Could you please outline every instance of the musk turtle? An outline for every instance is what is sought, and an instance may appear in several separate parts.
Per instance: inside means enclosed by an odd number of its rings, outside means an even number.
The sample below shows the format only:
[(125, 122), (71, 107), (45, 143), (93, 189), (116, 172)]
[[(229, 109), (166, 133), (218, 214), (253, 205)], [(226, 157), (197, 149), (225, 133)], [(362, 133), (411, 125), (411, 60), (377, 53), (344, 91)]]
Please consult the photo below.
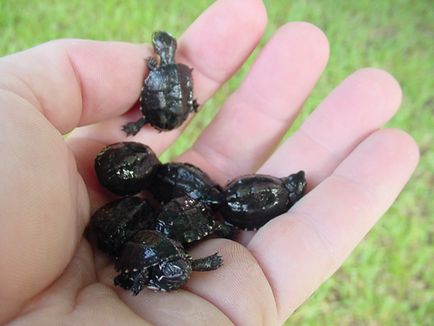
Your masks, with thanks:
[(221, 187), (213, 181), (211, 179), (208, 175), (199, 168), (189, 163), (168, 163), (158, 166), (155, 173), (152, 186), (150, 190), (156, 199), (160, 200), (162, 202), (167, 202), (178, 197), (187, 196), (200, 201), (214, 209), (216, 209), (220, 203), (221, 199)]
[(154, 228), (154, 211), (147, 201), (141, 198), (132, 196), (118, 199), (108, 203), (97, 210), (92, 217), (91, 222), (91, 227), (95, 234), (97, 239), (99, 248), (115, 259), (120, 255), (126, 242), (139, 230), (144, 229)]
[(214, 219), (212, 210), (201, 202), (186, 196), (176, 198), (170, 201), (161, 207), (155, 218), (155, 229), (170, 238), (185, 244), (191, 243), (202, 239), (210, 234), (215, 233), (222, 237), (233, 238), (234, 234), (233, 228), (215, 219)]
[(197, 112), (198, 105), (197, 101), (193, 98), (193, 90), (192, 69), (185, 64), (175, 63), (175, 53), (177, 46), (177, 40), (167, 32), (159, 31), (153, 34), (152, 44), (155, 52), (160, 58), (159, 65), (154, 57), (147, 58), (147, 66), (149, 70), (149, 74), (144, 81), (140, 96), (140, 110), (143, 115), (140, 119), (135, 122), (130, 122), (123, 126), (123, 131), (128, 135), (135, 135), (144, 125), (148, 123), (158, 130), (171, 130), (181, 125), (186, 119), (190, 112)]
[(135, 296), (145, 287), (157, 291), (170, 291), (175, 290), (187, 282), (190, 277), (192, 271), (211, 271), (217, 269), (222, 266), (223, 262), (222, 258), (217, 253), (200, 259), (194, 259), (186, 253), (184, 249), (180, 243), (165, 236), (160, 232), (152, 230), (143, 230), (136, 233), (127, 243), (120, 258), (115, 265), (115, 270), (120, 273), (114, 278), (114, 284), (132, 292)]
[(229, 183), (223, 193), (223, 198), (220, 210), (224, 220), (238, 228), (249, 230), (254, 230), (262, 226), (273, 218), (286, 212), (298, 200), (302, 197), (306, 186), (305, 172), (299, 171), (298, 173), (292, 174), (287, 177), (279, 178), (268, 175), (258, 174), (247, 175), (235, 179)]
[(121, 142), (109, 145), (102, 149), (97, 155), (95, 161), (95, 170), (100, 184), (115, 194), (120, 195), (132, 195), (139, 192), (149, 185), (156, 168), (161, 164), (156, 155), (151, 148), (141, 143), (135, 142)]

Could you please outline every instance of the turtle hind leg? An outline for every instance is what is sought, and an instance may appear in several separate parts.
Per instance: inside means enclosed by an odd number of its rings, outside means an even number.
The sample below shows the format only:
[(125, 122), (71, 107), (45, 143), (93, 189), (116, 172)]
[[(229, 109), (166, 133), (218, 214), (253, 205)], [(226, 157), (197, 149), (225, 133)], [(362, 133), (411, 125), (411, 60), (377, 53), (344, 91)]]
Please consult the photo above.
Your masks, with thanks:
[(146, 118), (144, 117), (141, 118), (135, 122), (131, 122), (126, 124), (122, 126), (122, 130), (126, 133), (127, 136), (133, 136), (137, 134), (144, 125), (148, 122)]
[(215, 270), (222, 266), (223, 264), (223, 260), (221, 256), (216, 253), (213, 254), (213, 255), (198, 259), (193, 260), (191, 264), (192, 266), (192, 270), (195, 271), (210, 271)]

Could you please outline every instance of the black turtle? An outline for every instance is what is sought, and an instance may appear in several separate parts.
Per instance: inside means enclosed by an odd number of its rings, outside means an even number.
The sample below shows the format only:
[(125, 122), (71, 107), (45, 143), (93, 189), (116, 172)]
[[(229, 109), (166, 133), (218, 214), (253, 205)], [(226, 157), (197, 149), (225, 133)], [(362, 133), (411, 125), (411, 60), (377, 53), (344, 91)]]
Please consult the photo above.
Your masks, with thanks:
[(224, 220), (238, 228), (249, 230), (254, 230), (262, 226), (273, 218), (286, 212), (298, 200), (302, 197), (306, 186), (305, 172), (299, 171), (298, 173), (292, 174), (287, 177), (279, 178), (268, 175), (258, 174), (247, 175), (235, 179), (229, 183), (223, 193), (223, 198), (222, 203), (219, 209)]
[(212, 210), (207, 206), (201, 202), (189, 197), (185, 196), (173, 199), (161, 207), (155, 218), (155, 229), (170, 238), (185, 244), (191, 243), (202, 239), (210, 234), (216, 233), (219, 237), (233, 238), (234, 234), (234, 228), (214, 219)]
[(151, 188), (150, 189), (155, 198), (162, 202), (167, 202), (175, 198), (183, 196), (188, 196), (204, 203), (214, 209), (216, 209), (220, 203), (221, 199), (221, 194), (222, 188), (215, 182), (204, 172), (200, 168), (188, 163), (171, 162), (158, 166), (156, 169)]
[(191, 73), (192, 69), (186, 65), (175, 62), (175, 53), (177, 46), (177, 40), (165, 31), (154, 32), (152, 40), (154, 51), (160, 58), (159, 66), (155, 58), (151, 57), (147, 59), (147, 66), (149, 70), (149, 74), (145, 80), (141, 92), (140, 99), (140, 109), (143, 115), (138, 121), (128, 123), (121, 128), (128, 135), (135, 135), (147, 123), (159, 130), (171, 130), (181, 125), (186, 119), (190, 112), (196, 112), (199, 105), (193, 97), (193, 82)]
[(97, 238), (99, 248), (115, 259), (120, 255), (126, 242), (138, 231), (142, 229), (147, 229), (154, 228), (154, 211), (147, 201), (141, 198), (132, 196), (133, 197), (125, 197), (108, 203), (97, 210), (91, 218), (91, 227)]
[(157, 291), (171, 291), (177, 289), (188, 281), (192, 271), (209, 271), (217, 269), (222, 266), (223, 262), (221, 257), (216, 253), (201, 259), (193, 260), (185, 251), (180, 243), (165, 236), (158, 231), (150, 230), (143, 230), (136, 233), (128, 242), (125, 247), (121, 256), (115, 265), (115, 270), (120, 273), (114, 278), (114, 284), (132, 292), (135, 296), (145, 287)]
[(141, 143), (135, 142), (121, 142), (109, 145), (102, 149), (97, 155), (95, 161), (95, 170), (100, 184), (112, 192), (118, 195), (132, 195), (139, 192), (149, 185), (156, 168), (161, 164), (156, 155), (151, 148)]

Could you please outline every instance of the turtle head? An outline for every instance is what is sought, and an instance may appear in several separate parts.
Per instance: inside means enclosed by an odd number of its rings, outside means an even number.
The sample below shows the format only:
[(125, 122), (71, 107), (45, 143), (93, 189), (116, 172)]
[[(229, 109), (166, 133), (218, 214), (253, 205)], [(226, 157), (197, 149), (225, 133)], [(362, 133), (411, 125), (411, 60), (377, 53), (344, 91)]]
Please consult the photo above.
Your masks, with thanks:
[(152, 290), (165, 292), (175, 290), (181, 286), (186, 283), (189, 278), (192, 271), (191, 262), (188, 256), (183, 257), (176, 257), (171, 260), (162, 262), (152, 268), (152, 275), (148, 283), (147, 287)]
[(283, 181), (284, 185), (288, 192), (290, 200), (290, 204), (291, 206), (298, 200), (303, 196), (305, 189), (307, 184), (304, 171), (299, 171), (298, 173), (292, 174), (285, 178), (280, 179)]
[(167, 64), (174, 63), (174, 59), (175, 53), (177, 47), (177, 43), (176, 39), (166, 32), (162, 31), (158, 31), (153, 33), (152, 42), (155, 53), (159, 55), (161, 59), (162, 64)]

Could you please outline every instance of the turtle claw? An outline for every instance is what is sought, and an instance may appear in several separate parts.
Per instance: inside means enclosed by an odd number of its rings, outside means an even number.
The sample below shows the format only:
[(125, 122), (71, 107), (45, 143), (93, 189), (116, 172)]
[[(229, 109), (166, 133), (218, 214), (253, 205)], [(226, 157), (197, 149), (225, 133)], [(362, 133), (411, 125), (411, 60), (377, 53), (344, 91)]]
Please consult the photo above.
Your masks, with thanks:
[(158, 64), (156, 59), (153, 57), (149, 57), (146, 59), (147, 65), (147, 67), (150, 71), (155, 70), (158, 68)]
[(192, 108), (193, 112), (197, 113), (198, 111), (199, 106), (200, 106), (196, 99), (194, 99), (193, 102)]

